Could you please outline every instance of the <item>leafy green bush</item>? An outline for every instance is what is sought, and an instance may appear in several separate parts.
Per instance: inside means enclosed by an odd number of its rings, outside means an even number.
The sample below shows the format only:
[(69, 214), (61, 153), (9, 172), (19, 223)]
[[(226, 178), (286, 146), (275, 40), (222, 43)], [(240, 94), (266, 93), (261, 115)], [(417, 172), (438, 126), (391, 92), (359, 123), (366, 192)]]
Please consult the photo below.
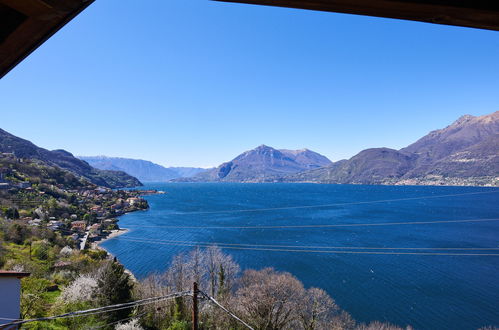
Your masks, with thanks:
[(22, 318), (30, 318), (43, 316), (47, 310), (51, 299), (48, 293), (48, 288), (52, 286), (52, 284), (48, 279), (38, 278), (31, 276), (29, 276), (22, 279), (21, 284), (21, 312)]
[(176, 321), (171, 324), (171, 326), (166, 330), (189, 330), (190, 328), (190, 326), (188, 322), (184, 321)]
[(105, 260), (108, 254), (105, 250), (100, 250), (84, 250), (84, 253), (94, 260)]
[(32, 256), (40, 260), (46, 260), (53, 259), (54, 257), (53, 250), (52, 252), (51, 246), (48, 242), (44, 241), (38, 241), (32, 243)]

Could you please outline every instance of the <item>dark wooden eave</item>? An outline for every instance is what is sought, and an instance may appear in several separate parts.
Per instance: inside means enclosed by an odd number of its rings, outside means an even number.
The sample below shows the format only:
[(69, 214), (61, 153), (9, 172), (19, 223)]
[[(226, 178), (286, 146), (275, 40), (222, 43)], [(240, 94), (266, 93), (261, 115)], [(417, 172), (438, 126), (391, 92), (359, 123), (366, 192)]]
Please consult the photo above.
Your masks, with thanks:
[(499, 0), (214, 0), (217, 1), (243, 3), (305, 9), (334, 12), (382, 17), (419, 21), (433, 23), (486, 29), (499, 31)]
[(0, 79), (20, 62), (84, 9), (95, 0), (0, 0)]
[(1, 270), (0, 271), (0, 278), (11, 278), (13, 277), (17, 278), (21, 278), (25, 277), (30, 276), (30, 273), (26, 272), (9, 271)]

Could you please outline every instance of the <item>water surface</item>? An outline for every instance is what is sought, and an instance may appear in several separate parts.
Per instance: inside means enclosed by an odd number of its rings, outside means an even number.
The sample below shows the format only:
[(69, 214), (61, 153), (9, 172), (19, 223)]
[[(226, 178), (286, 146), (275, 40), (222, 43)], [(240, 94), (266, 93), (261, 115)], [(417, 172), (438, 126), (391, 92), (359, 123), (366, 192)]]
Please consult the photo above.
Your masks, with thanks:
[[(120, 226), (132, 229), (128, 233), (102, 244), (139, 278), (153, 272), (165, 270), (173, 256), (192, 247), (180, 246), (178, 242), (214, 242), (218, 243), (329, 247), (430, 248), (432, 250), (373, 250), (390, 252), (499, 254), (499, 250), (469, 250), (469, 248), (498, 248), (499, 222), (495, 221), (377, 226), (362, 226), (295, 228), (219, 228), (226, 226), (285, 226), (329, 224), (375, 224), (499, 218), (499, 188), (336, 185), (296, 184), (251, 184), (174, 183), (168, 184), (148, 184), (146, 188), (164, 190), (168, 194), (148, 196), (150, 210), (128, 214), (120, 217)], [(329, 292), (339, 305), (359, 321), (381, 320), (401, 325), (410, 324), (418, 329), (474, 329), (487, 325), (499, 325), (499, 256), (476, 256), (397, 254), (349, 254), (261, 251), (226, 249), (244, 269), (270, 267), (293, 273), (308, 287), (313, 286), (322, 288)], [(168, 241), (171, 245), (132, 241), (131, 238)], [(295, 208), (299, 206), (319, 205), (342, 204), (315, 208)], [(263, 209), (267, 210), (251, 212), (231, 212), (235, 210)], [(456, 195), (440, 198), (421, 198), (441, 195)], [(173, 228), (164, 226), (191, 227), (212, 227), (208, 228)], [(466, 250), (439, 250), (450, 247)], [(373, 252), (369, 248), (358, 252)], [(364, 203), (381, 200), (385, 202)]]

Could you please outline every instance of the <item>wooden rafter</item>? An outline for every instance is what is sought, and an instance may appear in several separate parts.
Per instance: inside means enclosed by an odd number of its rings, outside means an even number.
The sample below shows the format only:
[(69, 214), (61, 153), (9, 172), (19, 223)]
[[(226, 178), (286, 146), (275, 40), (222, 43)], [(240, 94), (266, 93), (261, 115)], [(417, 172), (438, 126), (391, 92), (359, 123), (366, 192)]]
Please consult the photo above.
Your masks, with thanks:
[(410, 20), (441, 24), (461, 26), (485, 29), (495, 30), (499, 31), (499, 1), (495, 0), (214, 0), (217, 1), (264, 5), (335, 12), (382, 17)]

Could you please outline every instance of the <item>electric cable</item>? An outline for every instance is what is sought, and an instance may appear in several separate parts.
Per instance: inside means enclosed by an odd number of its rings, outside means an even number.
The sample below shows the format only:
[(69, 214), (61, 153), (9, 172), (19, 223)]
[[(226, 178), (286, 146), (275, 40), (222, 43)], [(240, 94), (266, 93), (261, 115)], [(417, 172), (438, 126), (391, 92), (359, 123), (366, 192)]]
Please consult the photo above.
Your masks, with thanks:
[(275, 229), (298, 228), (323, 228), (346, 227), (373, 226), (411, 225), (430, 224), (460, 223), (466, 223), (489, 222), (499, 221), (499, 218), (490, 218), (488, 219), (472, 219), (450, 220), (421, 221), (397, 222), (371, 223), (363, 223), (357, 224), (353, 223), (335, 224), (323, 224), (301, 225), (270, 225), (238, 226), (185, 226), (163, 225), (127, 225), (127, 227), (134, 228), (134, 227), (147, 228), (160, 228), (183, 229)]
[(212, 297), (208, 295), (202, 291), (199, 290), (197, 291), (211, 302), (224, 311), (230, 316), (241, 323), (242, 324), (246, 327), (251, 330), (255, 330), (253, 328), (237, 316), (231, 312), (217, 301)]
[[(376, 255), (417, 255), (421, 256), (425, 255), (440, 256), (499, 256), (499, 253), (452, 253), (430, 252), (398, 252), (376, 251), (356, 251), (334, 250), (287, 249), (277, 248), (264, 248), (250, 247), (228, 246), (218, 246), (220, 249), (226, 249), (256, 251), (290, 252), (295, 253), (313, 253), (336, 254), (353, 254)], [(123, 238), (123, 240), (142, 243), (173, 246), (194, 247), (202, 247), (207, 248), (213, 245), (191, 244), (168, 243), (164, 242), (154, 242), (146, 240), (127, 239)]]
[(161, 239), (155, 239), (135, 237), (129, 237), (127, 236), (122, 238), (125, 239), (145, 240), (153, 242), (165, 242), (172, 243), (204, 245), (223, 246), (238, 246), (280, 248), (296, 248), (319, 249), (342, 249), (365, 250), (456, 250), (461, 251), (470, 250), (499, 250), (499, 247), (380, 247), (344, 246), (319, 246), (297, 245), (286, 245), (264, 244), (256, 244), (234, 243), (214, 242), (192, 241), (167, 240)]

